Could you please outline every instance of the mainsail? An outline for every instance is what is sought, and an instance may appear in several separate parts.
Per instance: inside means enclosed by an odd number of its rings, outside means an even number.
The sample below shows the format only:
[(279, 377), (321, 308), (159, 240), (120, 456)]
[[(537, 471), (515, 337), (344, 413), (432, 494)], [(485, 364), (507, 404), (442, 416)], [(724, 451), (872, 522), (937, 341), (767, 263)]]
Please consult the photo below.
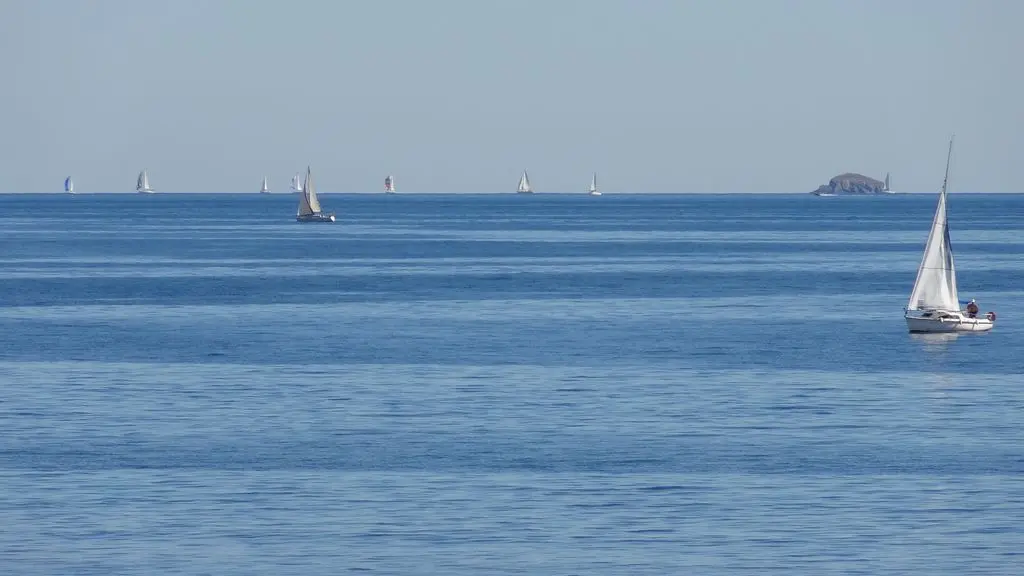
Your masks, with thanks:
[(527, 172), (525, 170), (522, 175), (518, 185), (517, 192), (522, 193), (527, 193), (532, 192), (532, 188), (529, 181)]
[(143, 170), (139, 175), (137, 181), (137, 192), (148, 192), (152, 191), (149, 183), (147, 171)]
[(395, 192), (394, 181), (394, 177), (390, 175), (385, 178), (384, 184), (385, 188), (385, 192)]
[(890, 185), (890, 175), (891, 174), (887, 173), (884, 182), (884, 191), (886, 191), (887, 192), (891, 190)]
[(262, 185), (260, 191), (260, 193), (269, 193), (270, 191), (267, 177), (264, 177)]
[(306, 216), (321, 212), (321, 206), (319, 202), (311, 175), (311, 170), (307, 166), (307, 172), (304, 189), (300, 196), (297, 216)]
[(64, 185), (65, 191), (68, 193), (74, 193), (74, 185), (72, 180), (70, 176), (66, 178)]
[(589, 192), (592, 194), (596, 193), (597, 191), (596, 175), (596, 171), (593, 175), (591, 185), (590, 183)]
[(908, 310), (945, 310), (954, 311), (959, 310), (958, 291), (947, 217), (947, 190), (953, 141), (951, 137), (949, 148), (945, 176), (924, 253), (908, 305)]
[(296, 173), (293, 178), (291, 186), (294, 192), (302, 192), (303, 188), (303, 184), (299, 173)]

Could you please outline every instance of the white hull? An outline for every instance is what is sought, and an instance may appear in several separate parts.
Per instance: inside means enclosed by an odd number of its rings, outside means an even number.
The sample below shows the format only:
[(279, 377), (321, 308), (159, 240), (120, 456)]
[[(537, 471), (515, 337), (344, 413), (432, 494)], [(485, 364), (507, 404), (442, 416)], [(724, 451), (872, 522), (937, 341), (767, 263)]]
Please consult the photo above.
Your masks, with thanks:
[(150, 189), (146, 189), (142, 190), (137, 190), (137, 193), (144, 194), (150, 194), (154, 193), (154, 190)]
[(994, 321), (984, 317), (971, 318), (962, 313), (940, 312), (928, 317), (905, 315), (909, 332), (915, 333), (942, 333), (965, 332), (983, 332), (991, 330), (994, 326)]
[(601, 196), (602, 194), (601, 192), (597, 191), (592, 191), (594, 192), (589, 192), (589, 195), (592, 196)]

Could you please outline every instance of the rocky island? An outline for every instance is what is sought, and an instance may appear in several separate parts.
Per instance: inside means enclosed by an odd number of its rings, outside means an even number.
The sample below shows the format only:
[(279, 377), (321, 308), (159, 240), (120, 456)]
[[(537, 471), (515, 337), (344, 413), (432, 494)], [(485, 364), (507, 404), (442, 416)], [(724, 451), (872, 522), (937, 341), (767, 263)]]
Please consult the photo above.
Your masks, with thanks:
[(810, 193), (818, 196), (827, 195), (855, 195), (888, 194), (889, 192), (884, 182), (860, 174), (852, 173), (846, 173), (833, 177), (828, 184), (822, 186)]

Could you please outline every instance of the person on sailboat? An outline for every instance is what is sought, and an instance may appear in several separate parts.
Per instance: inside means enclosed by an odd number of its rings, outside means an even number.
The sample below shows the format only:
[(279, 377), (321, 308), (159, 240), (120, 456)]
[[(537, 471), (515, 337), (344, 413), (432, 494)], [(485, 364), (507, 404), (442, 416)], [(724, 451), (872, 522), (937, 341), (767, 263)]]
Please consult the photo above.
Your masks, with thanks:
[(970, 318), (976, 318), (979, 311), (979, 308), (976, 303), (972, 298), (966, 307), (966, 311)]

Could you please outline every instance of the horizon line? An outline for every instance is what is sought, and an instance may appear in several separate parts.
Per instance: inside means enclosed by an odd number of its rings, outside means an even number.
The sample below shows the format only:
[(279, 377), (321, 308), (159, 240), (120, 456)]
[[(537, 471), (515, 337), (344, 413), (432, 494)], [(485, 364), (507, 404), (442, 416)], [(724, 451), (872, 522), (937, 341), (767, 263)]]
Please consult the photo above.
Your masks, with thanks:
[[(129, 195), (142, 196), (165, 195), (238, 195), (271, 196), (292, 196), (298, 192), (274, 192), (266, 193), (246, 191), (157, 191), (143, 194), (133, 190), (125, 191), (77, 191), (73, 193), (61, 191), (30, 192), (12, 191), (0, 191), (0, 195), (53, 195), (66, 196), (89, 195)], [(524, 194), (513, 191), (487, 192), (414, 191), (386, 193), (382, 191), (317, 191), (317, 195), (360, 195), (375, 196), (434, 195), (495, 196), (501, 195), (518, 196), (577, 196), (589, 196), (588, 191), (577, 191), (565, 192), (553, 191)], [(683, 195), (777, 195), (814, 196), (814, 192), (744, 191), (722, 192), (699, 192), (695, 191), (675, 192), (626, 192), (602, 191), (602, 195), (628, 196)], [(926, 195), (939, 194), (935, 191), (914, 191), (890, 193), (855, 194), (837, 194), (831, 197), (869, 197), (880, 196), (884, 197), (908, 195)], [(950, 194), (1023, 194), (1024, 191), (959, 191)]]

